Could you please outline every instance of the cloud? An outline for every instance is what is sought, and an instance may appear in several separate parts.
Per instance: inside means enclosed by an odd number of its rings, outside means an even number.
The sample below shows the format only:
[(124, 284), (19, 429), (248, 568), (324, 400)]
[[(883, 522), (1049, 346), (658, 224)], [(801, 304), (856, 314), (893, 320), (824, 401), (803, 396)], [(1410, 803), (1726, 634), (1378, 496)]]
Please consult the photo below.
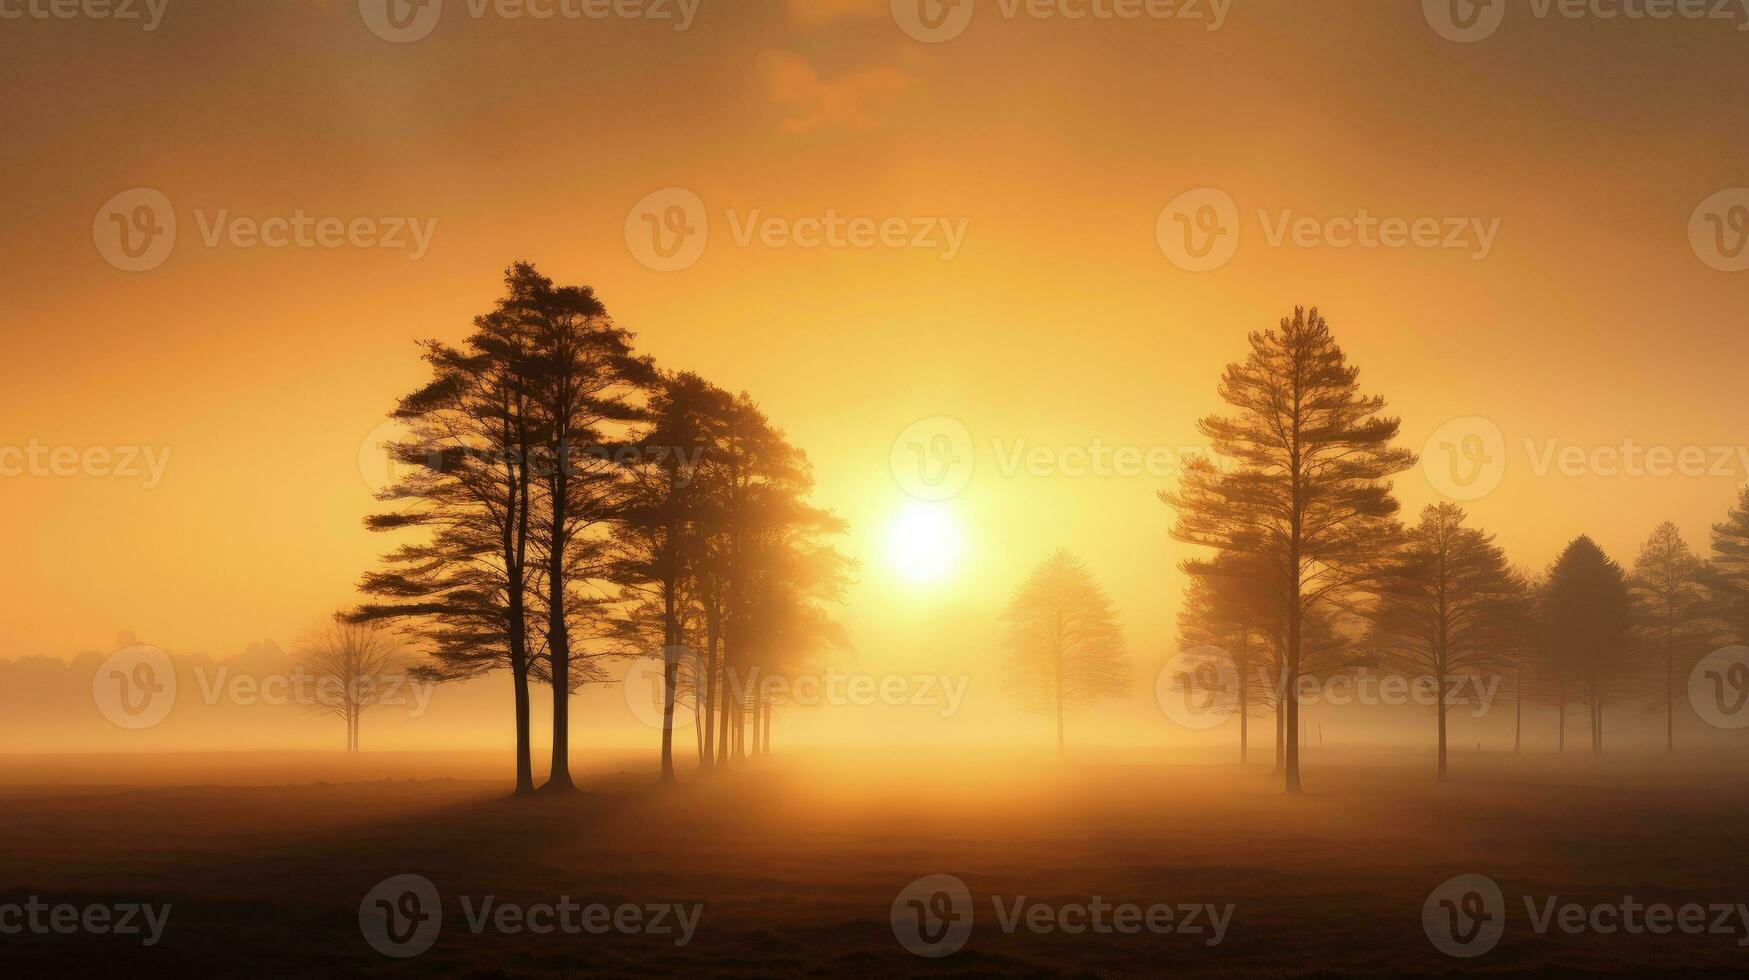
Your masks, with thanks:
[(911, 79), (899, 69), (887, 67), (857, 69), (825, 79), (803, 56), (787, 51), (768, 50), (760, 54), (759, 70), (771, 101), (789, 111), (782, 127), (785, 132), (798, 133), (830, 129), (860, 131), (875, 127), (879, 117), (910, 84)]

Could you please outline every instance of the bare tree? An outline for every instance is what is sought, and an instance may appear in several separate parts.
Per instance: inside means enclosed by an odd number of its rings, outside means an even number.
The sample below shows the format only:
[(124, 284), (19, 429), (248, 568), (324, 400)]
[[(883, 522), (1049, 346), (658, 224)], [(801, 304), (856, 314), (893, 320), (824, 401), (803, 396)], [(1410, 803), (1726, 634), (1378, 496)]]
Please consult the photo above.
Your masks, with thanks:
[(347, 728), (347, 752), (359, 752), (360, 722), (365, 712), (401, 690), (407, 678), (407, 664), (397, 638), (389, 631), (375, 624), (349, 622), (344, 615), (336, 615), (309, 631), (302, 640), (297, 655), (298, 663), (316, 675), (313, 689), (302, 693), (301, 700), (312, 712), (333, 714), (343, 720)]
[(1064, 716), (1069, 705), (1128, 694), (1130, 679), (1130, 659), (1110, 601), (1079, 558), (1060, 548), (1037, 566), (1012, 599), (1004, 618), (1008, 625), (1006, 664), (1009, 690), (1021, 696), (1029, 708), (1055, 715), (1059, 753), (1064, 749)]

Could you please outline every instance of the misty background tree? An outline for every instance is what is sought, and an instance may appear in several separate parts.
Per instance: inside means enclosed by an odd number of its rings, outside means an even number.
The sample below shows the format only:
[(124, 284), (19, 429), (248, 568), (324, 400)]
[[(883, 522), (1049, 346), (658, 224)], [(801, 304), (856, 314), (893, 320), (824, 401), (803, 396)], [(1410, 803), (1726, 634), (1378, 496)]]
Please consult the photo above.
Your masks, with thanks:
[(1643, 642), (1650, 646), (1650, 655), (1645, 661), (1652, 687), (1664, 717), (1666, 754), (1674, 754), (1674, 719), (1678, 690), (1685, 690), (1688, 672), (1703, 654), (1708, 633), (1707, 613), (1710, 595), (1705, 583), (1706, 564), (1694, 554), (1674, 522), (1660, 523), (1642, 547), (1633, 571), (1631, 582), (1638, 630)]
[(1065, 749), (1064, 718), (1070, 706), (1109, 697), (1123, 697), (1129, 693), (1131, 663), (1112, 603), (1081, 560), (1062, 548), (1045, 558), (1020, 586), (1006, 609), (1004, 655), (1007, 690), (1018, 696), (1028, 708), (1054, 715), (1059, 755)]
[(1511, 637), (1523, 619), (1520, 611), (1528, 602), (1528, 590), (1515, 574), (1492, 536), (1467, 525), (1463, 509), (1450, 502), (1425, 507), (1417, 524), (1407, 530), (1376, 590), (1376, 601), (1368, 611), (1372, 627), (1368, 642), (1383, 654), (1385, 667), (1410, 678), (1432, 677), (1436, 693), (1438, 780), (1449, 779), (1447, 713), (1450, 692), (1470, 679), (1501, 672), (1512, 646)]
[(1593, 756), (1603, 755), (1603, 724), (1606, 706), (1633, 693), (1633, 685), (1640, 668), (1633, 653), (1633, 601), (1625, 572), (1588, 537), (1582, 536), (1570, 543), (1552, 565), (1542, 597), (1546, 656), (1557, 680), (1563, 746), (1567, 704), (1580, 704), (1589, 716)]
[(387, 698), (401, 696), (407, 676), (402, 647), (392, 633), (375, 624), (350, 622), (342, 613), (334, 615), (306, 633), (297, 647), (296, 661), (315, 675), (312, 690), (302, 692), (301, 701), (312, 712), (332, 714), (344, 722), (346, 729), (346, 751), (352, 753), (359, 752), (362, 716), (371, 708), (382, 704)]

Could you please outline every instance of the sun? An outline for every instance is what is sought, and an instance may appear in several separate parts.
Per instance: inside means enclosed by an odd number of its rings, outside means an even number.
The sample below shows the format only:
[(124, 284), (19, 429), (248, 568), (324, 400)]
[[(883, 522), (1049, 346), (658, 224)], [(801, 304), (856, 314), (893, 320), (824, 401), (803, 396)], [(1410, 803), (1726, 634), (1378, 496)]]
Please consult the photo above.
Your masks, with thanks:
[(942, 581), (958, 564), (961, 547), (959, 531), (948, 505), (913, 503), (906, 506), (888, 529), (887, 554), (890, 565), (902, 577), (917, 583), (932, 583)]

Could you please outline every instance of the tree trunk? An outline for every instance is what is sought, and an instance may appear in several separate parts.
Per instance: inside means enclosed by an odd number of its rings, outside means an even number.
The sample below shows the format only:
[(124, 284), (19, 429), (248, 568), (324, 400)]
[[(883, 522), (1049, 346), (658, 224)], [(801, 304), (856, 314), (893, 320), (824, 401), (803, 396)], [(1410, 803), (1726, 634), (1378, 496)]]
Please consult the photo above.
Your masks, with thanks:
[(1275, 743), (1274, 766), (1273, 772), (1277, 774), (1283, 772), (1285, 764), (1284, 720), (1285, 716), (1285, 692), (1278, 692), (1275, 707)]
[(738, 697), (733, 709), (733, 756), (738, 761), (744, 760), (746, 756), (745, 745), (747, 730), (745, 703), (744, 699)]
[[(534, 792), (531, 749), (531, 721), (530, 688), (526, 658), (525, 641), (512, 637), (512, 665), (516, 753), (516, 781), (514, 796), (524, 796)], [(513, 615), (513, 620), (520, 621), (520, 615)], [(513, 595), (513, 604), (517, 601)]]
[(1564, 682), (1557, 682), (1558, 732), (1558, 753), (1564, 754), (1565, 746), (1565, 711), (1566, 707), (1565, 686)]
[(718, 628), (715, 616), (707, 612), (707, 647), (704, 677), (704, 693), (699, 713), (702, 717), (702, 734), (701, 765), (707, 769), (712, 768), (715, 762), (716, 728), (715, 724), (719, 710), (720, 676), (721, 667), (718, 661)]
[(565, 530), (569, 516), (568, 499), (568, 441), (562, 437), (552, 478), (548, 575), (548, 642), (551, 663), (552, 711), (553, 730), (550, 774), (544, 792), (567, 793), (576, 790), (569, 768), (568, 748), (569, 736), (569, 670), (570, 652), (568, 630), (566, 592), (567, 575), (565, 561), (569, 549)]
[(1055, 706), (1057, 740), (1060, 761), (1065, 757), (1064, 721), (1064, 709), (1061, 697), (1059, 697)]
[(1248, 634), (1241, 639), (1241, 664), (1239, 680), (1240, 760), (1242, 766), (1248, 762), (1249, 675), (1250, 667), (1248, 644)]
[(736, 745), (737, 759), (744, 760), (749, 757), (749, 727), (752, 721), (745, 698), (737, 702), (737, 711), (736, 724), (737, 730)]
[(731, 669), (728, 664), (728, 648), (726, 642), (723, 648), (721, 674), (719, 682), (719, 697), (717, 750), (717, 766), (728, 768), (730, 756), (730, 726), (733, 707), (731, 700), (736, 686), (733, 682)]
[[(661, 735), (661, 771), (659, 779), (664, 783), (676, 783), (673, 756), (673, 727), (679, 665), (679, 631), (677, 623), (672, 549), (665, 544), (664, 549), (668, 554), (668, 562), (664, 570), (663, 590), (664, 608), (664, 690), (663, 727)], [(672, 530), (665, 535), (665, 541), (672, 541)]]
[(1515, 669), (1515, 707), (1514, 754), (1520, 754), (1521, 750), (1523, 693), (1522, 688), (1522, 666)]
[(1436, 672), (1436, 689), (1438, 701), (1436, 706), (1438, 733), (1437, 756), (1437, 780), (1442, 783), (1448, 781), (1447, 738), (1447, 714), (1444, 693), (1444, 672)]
[(1289, 641), (1288, 688), (1283, 697), (1286, 705), (1285, 728), (1295, 736), (1288, 739), (1285, 760), (1285, 788), (1289, 794), (1298, 795), (1303, 792), (1300, 773), (1298, 679), (1301, 632), (1301, 614), (1298, 606), (1297, 583), (1293, 590), (1295, 607), (1290, 613)]
[(1248, 698), (1248, 682), (1241, 680), (1240, 710), (1240, 761), (1242, 766), (1248, 763), (1248, 719), (1249, 715)]
[(502, 532), (502, 555), (507, 578), (507, 641), (513, 685), (516, 781), (513, 796), (527, 796), (535, 791), (532, 771), (531, 700), (527, 643), (528, 631), (525, 572), (527, 567), (527, 547), (531, 480), (527, 464), (528, 433), (524, 424), (513, 432), (507, 427), (504, 434), (506, 442), (520, 448), (516, 460), (508, 461), (510, 490), (507, 502), (509, 513)]
[(1674, 740), (1673, 715), (1674, 709), (1673, 664), (1673, 640), (1671, 627), (1667, 624), (1664, 661), (1665, 671), (1666, 745), (1666, 755), (1674, 755)]
[(703, 722), (703, 710), (699, 705), (697, 692), (695, 687), (694, 702), (694, 713), (695, 755), (699, 768), (705, 768), (705, 744)]

